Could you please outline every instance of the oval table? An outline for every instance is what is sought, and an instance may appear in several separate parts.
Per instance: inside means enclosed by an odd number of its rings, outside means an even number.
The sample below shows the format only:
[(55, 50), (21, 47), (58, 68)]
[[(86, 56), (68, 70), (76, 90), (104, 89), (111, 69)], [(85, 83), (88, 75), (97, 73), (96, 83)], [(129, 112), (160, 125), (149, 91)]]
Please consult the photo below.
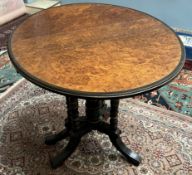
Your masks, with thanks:
[[(18, 26), (10, 38), (8, 48), (8, 52), (12, 62), (17, 70), (21, 74), (30, 81), (43, 88), (66, 96), (68, 115), (63, 130), (57, 134), (46, 137), (45, 143), (49, 145), (53, 144), (62, 139), (69, 137), (69, 142), (63, 151), (55, 157), (51, 159), (51, 164), (53, 168), (57, 168), (71, 155), (78, 145), (82, 136), (93, 130), (97, 130), (108, 135), (113, 144), (125, 157), (132, 164), (138, 166), (141, 161), (141, 157), (136, 153), (130, 150), (122, 141), (120, 137), (120, 131), (117, 126), (118, 124), (118, 107), (120, 98), (130, 97), (160, 87), (169, 82), (179, 73), (183, 66), (185, 59), (185, 53), (181, 42), (172, 29), (162, 22), (152, 16), (136, 10), (128, 8), (106, 4), (88, 3), (81, 4), (70, 4), (44, 10), (30, 17)], [(86, 116), (79, 117), (78, 108), (78, 98), (86, 99)], [(110, 99), (110, 123), (106, 122), (103, 118), (105, 107), (104, 100)]]

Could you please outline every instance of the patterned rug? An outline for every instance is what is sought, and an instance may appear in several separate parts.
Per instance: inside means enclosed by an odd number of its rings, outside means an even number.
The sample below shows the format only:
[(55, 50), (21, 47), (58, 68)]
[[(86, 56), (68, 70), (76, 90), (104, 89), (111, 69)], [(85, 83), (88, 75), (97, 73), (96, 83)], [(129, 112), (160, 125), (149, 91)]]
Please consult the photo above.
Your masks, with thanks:
[(0, 27), (0, 51), (8, 49), (7, 48), (8, 39), (13, 30), (15, 29), (18, 24), (19, 24), (29, 16), (28, 14), (25, 14), (21, 16), (1, 26)]
[[(33, 85), (25, 80), (21, 80), (16, 86), (12, 87), (11, 91), (1, 98), (0, 105), (0, 174), (19, 175), (111, 175), (188, 175), (192, 174), (192, 120), (190, 117), (166, 110), (131, 99), (127, 99), (121, 100), (119, 114), (119, 126), (123, 132), (121, 136), (126, 145), (137, 152), (142, 156), (143, 160), (140, 166), (136, 167), (130, 165), (112, 145), (107, 136), (96, 132), (92, 132), (84, 137), (77, 149), (64, 163), (60, 168), (53, 170), (50, 168), (49, 157), (60, 151), (68, 141), (62, 141), (54, 146), (46, 146), (43, 142), (46, 135), (57, 132), (62, 129), (64, 120), (66, 117), (66, 112), (65, 97), (48, 92)], [(80, 112), (83, 116), (84, 110), (84, 100), (79, 100)]]
[(17, 81), (22, 78), (22, 76), (16, 72), (15, 68), (14, 68), (9, 59), (9, 57), (7, 53), (8, 52), (5, 52), (0, 55), (0, 93), (3, 93), (5, 91)]
[(166, 86), (164, 86), (158, 90), (161, 95), (166, 101), (169, 104), (170, 108), (177, 112), (182, 113), (187, 115), (192, 116), (192, 71), (185, 69), (184, 68), (181, 72), (174, 81), (173, 81)]
[(157, 90), (142, 94), (143, 95), (136, 96), (133, 98), (144, 102), (148, 104), (154, 105), (159, 107), (164, 108), (171, 110), (190, 116), (192, 116), (192, 71), (187, 68), (192, 68), (191, 63), (191, 62), (186, 61), (186, 63), (185, 67), (175, 79), (170, 83), (162, 87)]
[(7, 53), (7, 46), (9, 37), (13, 31), (16, 27), (18, 25), (30, 15), (27, 14), (25, 14), (1, 26), (0, 27), (0, 93), (4, 92), (6, 90), (11, 86), (17, 81), (22, 78), (21, 77), (19, 74), (18, 75), (14, 68), (10, 62), (9, 57)]

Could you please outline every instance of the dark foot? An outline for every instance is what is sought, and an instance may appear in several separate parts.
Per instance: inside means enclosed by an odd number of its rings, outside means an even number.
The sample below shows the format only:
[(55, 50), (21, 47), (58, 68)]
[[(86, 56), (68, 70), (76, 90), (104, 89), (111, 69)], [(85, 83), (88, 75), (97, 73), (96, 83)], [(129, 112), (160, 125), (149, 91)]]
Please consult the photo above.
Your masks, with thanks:
[(62, 130), (62, 131), (58, 133), (53, 135), (47, 136), (45, 140), (45, 144), (49, 145), (53, 145), (57, 143), (59, 141), (63, 139), (64, 139), (69, 136), (69, 133), (67, 129), (66, 129)]
[(65, 148), (55, 157), (50, 160), (51, 161), (51, 165), (53, 169), (55, 169), (63, 164), (64, 161), (74, 152), (80, 141), (80, 139), (78, 138), (70, 138), (69, 142)]
[(120, 135), (121, 132), (117, 127), (116, 131), (111, 131), (111, 126), (109, 124), (102, 122), (101, 122), (95, 126), (95, 129), (101, 132), (102, 133), (104, 133), (109, 136), (110, 139), (112, 143), (120, 153), (122, 153), (129, 162), (134, 165), (137, 166), (141, 163), (141, 157), (136, 153), (132, 151), (128, 148), (126, 146), (122, 141), (119, 135)]
[(134, 165), (137, 166), (141, 163), (141, 157), (136, 153), (132, 151), (128, 148), (126, 146), (122, 141), (119, 135), (118, 137), (115, 133), (114, 135), (116, 136), (111, 135), (110, 138), (111, 141), (118, 151), (121, 152), (128, 161), (129, 162)]

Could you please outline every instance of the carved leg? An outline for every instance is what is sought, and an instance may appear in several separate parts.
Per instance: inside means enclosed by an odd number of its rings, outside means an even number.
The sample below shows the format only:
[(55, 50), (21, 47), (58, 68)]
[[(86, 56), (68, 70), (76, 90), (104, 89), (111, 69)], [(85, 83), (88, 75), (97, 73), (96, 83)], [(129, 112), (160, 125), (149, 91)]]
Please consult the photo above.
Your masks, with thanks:
[(69, 131), (66, 129), (62, 130), (62, 131), (58, 133), (53, 135), (47, 136), (45, 140), (45, 144), (49, 145), (53, 145), (57, 143), (59, 141), (63, 139), (64, 139), (69, 136)]
[(111, 100), (111, 104), (110, 115), (110, 123), (111, 131), (116, 132), (118, 123), (118, 119), (117, 116), (118, 118), (118, 113), (119, 99), (113, 99), (115, 100)]
[(101, 120), (103, 113), (103, 108), (104, 104), (103, 100), (88, 99), (87, 101), (86, 99), (86, 113), (87, 119), (89, 123), (97, 123)]
[(116, 148), (119, 152), (121, 152), (128, 161), (129, 162), (134, 165), (137, 166), (141, 163), (141, 157), (136, 153), (132, 151), (128, 148), (127, 147), (122, 141), (119, 135), (116, 135), (115, 133), (113, 134), (112, 134), (109, 136), (112, 143)]
[(53, 145), (57, 143), (59, 141), (63, 139), (64, 139), (69, 136), (69, 132), (72, 128), (73, 127), (74, 129), (74, 121), (78, 116), (79, 115), (78, 112), (78, 100), (77, 98), (67, 97), (66, 96), (67, 106), (67, 110), (68, 108), (67, 114), (68, 112), (68, 117), (65, 121), (65, 126), (66, 128), (60, 132), (56, 134), (48, 136), (45, 139), (45, 144), (49, 145)]
[(46, 137), (45, 144), (50, 145), (54, 144), (59, 141), (69, 136), (70, 137), (69, 141), (67, 145), (58, 155), (51, 159), (51, 164), (52, 168), (56, 168), (62, 164), (64, 160), (68, 158), (74, 151), (78, 145), (80, 141), (80, 137), (74, 137), (72, 136), (74, 131), (77, 129), (76, 126), (75, 120), (77, 119), (79, 115), (78, 112), (78, 99), (73, 97), (66, 97), (67, 107), (67, 111), (68, 117), (65, 121), (65, 129), (60, 132), (57, 134), (56, 134)]
[(66, 99), (67, 105), (67, 115), (68, 115), (66, 127), (70, 130), (72, 130), (76, 129), (76, 128), (75, 124), (76, 126), (75, 120), (79, 117), (78, 106), (78, 99), (74, 97), (68, 97), (67, 95)]
[(112, 143), (120, 153), (122, 153), (127, 160), (127, 161), (136, 166), (138, 166), (139, 165), (141, 161), (141, 157), (136, 153), (132, 151), (128, 148), (126, 146), (122, 141), (119, 135), (120, 134), (120, 130), (119, 129), (115, 130), (117, 131), (115, 132), (111, 130), (111, 126), (108, 124), (104, 122), (100, 122), (96, 125), (92, 127), (102, 133), (104, 133), (109, 136), (110, 139)]
[(139, 155), (132, 151), (128, 148), (126, 146), (122, 141), (119, 135), (121, 131), (119, 132), (117, 125), (118, 125), (118, 121), (117, 116), (118, 118), (118, 112), (119, 100), (117, 99), (113, 100), (111, 100), (111, 104), (110, 119), (110, 128), (112, 132), (110, 133), (109, 137), (114, 146), (116, 147), (118, 151), (122, 153), (129, 162), (136, 166), (138, 166), (139, 165), (141, 161), (141, 157)]
[(51, 159), (52, 168), (56, 168), (62, 164), (75, 150), (79, 143), (81, 139), (81, 137), (92, 130), (97, 130), (108, 135), (110, 139), (113, 144), (117, 149), (117, 150), (121, 152), (129, 162), (137, 166), (138, 166), (141, 161), (141, 157), (137, 154), (129, 149), (122, 141), (120, 137), (120, 131), (117, 126), (119, 121), (117, 120), (119, 100), (116, 99), (111, 101), (110, 120), (110, 124), (106, 123), (107, 122), (102, 121), (102, 117), (104, 110), (104, 100), (88, 99), (86, 102), (86, 116), (78, 118), (78, 102), (77, 98), (71, 97), (67, 97), (68, 117), (65, 125), (66, 129), (65, 129), (59, 133), (52, 136), (47, 137), (45, 144), (54, 144), (58, 141), (68, 136), (70, 137), (69, 141), (67, 145), (58, 155)]
[(53, 158), (50, 159), (51, 165), (53, 169), (54, 169), (62, 165), (65, 160), (74, 152), (78, 145), (80, 141), (80, 138), (70, 138), (70, 139), (67, 145), (58, 155)]

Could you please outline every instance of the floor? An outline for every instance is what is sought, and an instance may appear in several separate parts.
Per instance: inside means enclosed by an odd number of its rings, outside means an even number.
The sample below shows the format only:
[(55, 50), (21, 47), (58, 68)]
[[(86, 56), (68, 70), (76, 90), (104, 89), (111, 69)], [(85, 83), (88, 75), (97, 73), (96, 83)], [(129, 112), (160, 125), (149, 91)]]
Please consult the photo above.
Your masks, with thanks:
[(63, 4), (73, 3), (92, 2), (99, 2), (124, 6), (130, 7), (138, 10), (146, 12), (160, 19), (166, 23), (170, 26), (174, 28), (177, 28), (192, 31), (192, 25), (191, 21), (192, 13), (192, 1), (190, 0), (117, 0), (67, 0), (61, 0), (62, 5)]

